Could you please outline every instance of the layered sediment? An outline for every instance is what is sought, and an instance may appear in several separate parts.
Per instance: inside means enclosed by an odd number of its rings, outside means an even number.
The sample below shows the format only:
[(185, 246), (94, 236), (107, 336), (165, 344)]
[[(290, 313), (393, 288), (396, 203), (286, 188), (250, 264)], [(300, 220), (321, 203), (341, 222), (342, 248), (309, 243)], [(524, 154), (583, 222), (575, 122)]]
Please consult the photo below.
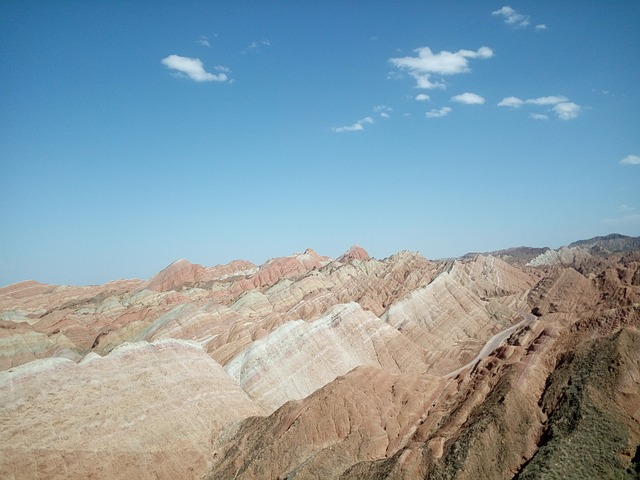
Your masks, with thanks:
[(256, 265), (241, 260), (210, 268), (179, 259), (149, 280), (122, 280), (91, 287), (56, 286), (30, 281), (0, 288), (0, 476), (4, 478), (288, 478), (292, 479), (361, 478), (462, 478), (477, 479), (614, 477), (635, 479), (640, 471), (640, 258), (635, 239), (616, 235), (583, 241), (557, 250), (522, 248), (435, 262), (404, 251), (379, 261), (357, 245), (335, 260), (309, 250)]

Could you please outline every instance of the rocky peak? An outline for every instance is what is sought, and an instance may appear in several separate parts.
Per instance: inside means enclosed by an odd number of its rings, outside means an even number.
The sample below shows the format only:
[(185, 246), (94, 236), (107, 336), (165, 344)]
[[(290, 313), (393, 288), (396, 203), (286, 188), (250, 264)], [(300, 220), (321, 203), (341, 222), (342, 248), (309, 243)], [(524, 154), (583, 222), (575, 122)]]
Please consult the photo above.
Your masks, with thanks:
[(353, 260), (365, 261), (371, 258), (366, 250), (358, 245), (354, 245), (341, 256), (338, 260), (345, 263), (349, 263)]
[(202, 277), (205, 271), (204, 267), (200, 265), (192, 263), (185, 259), (181, 259), (172, 263), (144, 284), (144, 288), (155, 291), (164, 292), (188, 283), (194, 283)]

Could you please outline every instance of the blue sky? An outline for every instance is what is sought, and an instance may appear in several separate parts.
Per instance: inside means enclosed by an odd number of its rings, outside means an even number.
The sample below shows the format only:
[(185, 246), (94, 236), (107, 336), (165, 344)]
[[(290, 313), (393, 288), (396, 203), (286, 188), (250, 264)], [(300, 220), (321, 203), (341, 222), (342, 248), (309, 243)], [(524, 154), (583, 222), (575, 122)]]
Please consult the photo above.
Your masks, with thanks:
[(469, 1), (181, 2), (18, 2), (0, 2), (0, 224), (0, 285), (30, 279), (59, 284), (96, 284), (119, 278), (147, 278), (179, 257), (210, 266), (241, 257), (256, 263), (309, 248), (336, 257), (356, 242), (380, 259), (405, 248), (435, 259), (520, 245), (557, 247), (579, 239), (615, 232), (640, 236), (640, 2), (529, 1), (501, 3)]

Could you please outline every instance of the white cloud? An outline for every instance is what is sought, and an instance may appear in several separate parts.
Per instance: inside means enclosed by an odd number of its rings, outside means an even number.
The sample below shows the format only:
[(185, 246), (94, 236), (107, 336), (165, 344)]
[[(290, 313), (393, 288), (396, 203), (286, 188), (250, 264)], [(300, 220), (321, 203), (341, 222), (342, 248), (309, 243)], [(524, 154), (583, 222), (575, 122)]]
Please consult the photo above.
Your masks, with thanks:
[(452, 75), (470, 71), (469, 64), (469, 59), (487, 59), (492, 57), (494, 52), (489, 47), (483, 46), (476, 51), (466, 50), (460, 50), (456, 52), (442, 51), (438, 53), (433, 53), (429, 47), (422, 47), (414, 50), (419, 54), (415, 57), (408, 56), (388, 59), (397, 68), (406, 70), (416, 79), (417, 87), (427, 89), (440, 88), (444, 88), (444, 83), (440, 81), (431, 81), (431, 74), (444, 75)]
[(199, 43), (201, 45), (208, 47), (210, 47), (211, 46), (207, 37), (208, 36), (202, 35), (198, 38), (197, 43)]
[(497, 16), (502, 16), (506, 24), (510, 25), (516, 28), (522, 28), (527, 27), (530, 23), (530, 17), (527, 15), (521, 14), (516, 11), (512, 8), (508, 6), (504, 6), (497, 11), (492, 12), (492, 15)]
[(580, 114), (582, 107), (572, 102), (564, 102), (558, 103), (552, 109), (561, 120), (568, 120), (576, 118)]
[(489, 47), (481, 47), (478, 51), (462, 50), (455, 52), (441, 51), (435, 55), (428, 46), (414, 50), (419, 53), (417, 57), (411, 57), (393, 58), (389, 60), (399, 68), (404, 68), (421, 73), (434, 73), (442, 75), (447, 75), (456, 74), (468, 71), (468, 58), (492, 58), (493, 52)]
[(431, 81), (430, 74), (426, 74), (420, 75), (414, 73), (410, 74), (416, 79), (416, 87), (422, 89), (434, 89), (436, 88), (445, 89), (446, 87), (445, 83), (440, 81)]
[(426, 117), (429, 118), (433, 118), (442, 117), (447, 115), (453, 110), (449, 107), (443, 107), (440, 109), (432, 109), (431, 111), (427, 112), (426, 113)]
[(544, 97), (541, 97), (533, 99), (529, 99), (525, 101), (525, 103), (535, 105), (555, 105), (562, 102), (567, 102), (569, 98), (562, 96), (548, 96)]
[(510, 107), (515, 108), (521, 107), (525, 102), (522, 100), (516, 97), (510, 96), (512, 97), (507, 97), (498, 103), (498, 106)]
[(415, 100), (420, 101), (426, 101), (430, 100), (430, 96), (426, 94), (422, 93), (417, 95), (416, 94)]
[(364, 130), (364, 124), (371, 124), (375, 121), (370, 117), (366, 117), (359, 120), (351, 125), (340, 127), (333, 127), (332, 130), (333, 132), (338, 133), (358, 131)]
[[(200, 59), (194, 58), (184, 57), (176, 55), (171, 55), (161, 60), (161, 63), (170, 69), (175, 70), (181, 75), (186, 76), (195, 81), (200, 82), (209, 82), (207, 81), (223, 82), (227, 81), (228, 77), (224, 70), (218, 74), (214, 74), (206, 71)], [(226, 69), (227, 74), (229, 70), (224, 67), (215, 67), (217, 68)]]
[(636, 155), (628, 155), (619, 162), (620, 164), (627, 165), (640, 165), (640, 156)]
[(539, 31), (546, 30), (547, 28), (546, 24), (539, 24), (534, 26), (535, 30), (535, 31)]
[(481, 96), (474, 93), (465, 92), (467, 93), (460, 94), (452, 97), (451, 100), (456, 102), (465, 104), (470, 105), (480, 105), (485, 103), (485, 99)]
[[(582, 107), (576, 103), (572, 102), (565, 96), (545, 96), (531, 99), (523, 100), (517, 97), (507, 97), (498, 103), (498, 106), (518, 108), (525, 104), (537, 106), (552, 106), (552, 110), (559, 119), (568, 120), (576, 118), (582, 112)], [(537, 113), (533, 113), (528, 116), (536, 120), (548, 119), (547, 115)]]

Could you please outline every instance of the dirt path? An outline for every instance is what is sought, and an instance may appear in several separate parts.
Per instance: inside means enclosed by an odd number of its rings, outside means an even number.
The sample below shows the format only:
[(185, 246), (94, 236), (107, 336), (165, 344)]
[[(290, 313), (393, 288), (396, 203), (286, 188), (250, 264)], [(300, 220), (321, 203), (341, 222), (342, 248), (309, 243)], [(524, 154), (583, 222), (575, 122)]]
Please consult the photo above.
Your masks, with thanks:
[(443, 378), (448, 379), (453, 378), (464, 370), (474, 365), (479, 360), (487, 356), (500, 345), (516, 330), (522, 326), (531, 324), (536, 318), (533, 314), (525, 313), (519, 313), (523, 320), (499, 333), (495, 335), (487, 341), (485, 345), (476, 357), (471, 361), (465, 365), (443, 376)]

